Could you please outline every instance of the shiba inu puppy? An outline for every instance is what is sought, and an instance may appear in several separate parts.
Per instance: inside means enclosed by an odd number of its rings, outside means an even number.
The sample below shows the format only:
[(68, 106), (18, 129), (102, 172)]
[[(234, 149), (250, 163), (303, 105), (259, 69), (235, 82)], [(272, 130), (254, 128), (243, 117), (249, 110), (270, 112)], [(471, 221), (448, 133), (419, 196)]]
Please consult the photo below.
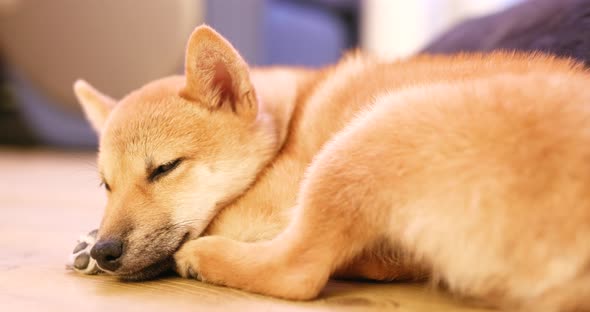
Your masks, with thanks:
[(126, 279), (149, 278), (172, 266), (182, 276), (287, 299), (304, 300), (317, 297), (331, 276), (386, 280), (429, 279), (442, 283), (452, 292), (499, 307), (557, 311), (590, 311), (590, 112), (590, 75), (577, 63), (548, 56), (506, 53), (463, 55), (448, 57), (420, 56), (403, 61), (387, 62), (353, 53), (334, 66), (318, 70), (282, 68), (250, 69), (231, 44), (210, 28), (201, 25), (192, 33), (187, 46), (185, 75), (155, 80), (117, 102), (80, 80), (74, 89), (91, 124), (100, 134), (98, 164), (109, 201), (91, 254), (102, 269)]

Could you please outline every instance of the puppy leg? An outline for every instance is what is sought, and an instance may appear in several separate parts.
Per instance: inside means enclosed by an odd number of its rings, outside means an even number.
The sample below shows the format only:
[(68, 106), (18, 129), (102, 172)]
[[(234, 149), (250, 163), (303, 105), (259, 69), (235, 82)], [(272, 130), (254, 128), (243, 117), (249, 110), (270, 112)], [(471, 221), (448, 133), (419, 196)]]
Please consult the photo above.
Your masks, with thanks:
[[(372, 171), (375, 167), (346, 156), (359, 153), (353, 144), (336, 143), (321, 152), (309, 169), (308, 174), (299, 194), (296, 215), (286, 230), (270, 241), (253, 243), (243, 243), (220, 237), (205, 237), (186, 243), (175, 256), (178, 272), (185, 277), (195, 274), (202, 280), (272, 296), (302, 300), (314, 298), (318, 295), (335, 269), (348, 263), (364, 249), (385, 237), (390, 218), (390, 196), (378, 193)], [(337, 141), (345, 143), (350, 141), (345, 137)]]

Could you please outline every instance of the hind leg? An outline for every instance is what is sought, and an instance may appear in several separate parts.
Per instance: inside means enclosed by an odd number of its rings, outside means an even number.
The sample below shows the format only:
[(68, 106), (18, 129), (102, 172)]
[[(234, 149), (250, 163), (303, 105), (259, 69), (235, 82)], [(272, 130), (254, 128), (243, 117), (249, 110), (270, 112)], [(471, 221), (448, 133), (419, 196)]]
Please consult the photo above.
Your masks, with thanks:
[(353, 144), (340, 144), (340, 142), (350, 142), (351, 138), (343, 138), (324, 150), (309, 168), (308, 175), (300, 190), (295, 217), (285, 230), (271, 241), (252, 243), (246, 243), (215, 236), (201, 238), (185, 244), (175, 256), (177, 271), (185, 277), (192, 275), (205, 281), (278, 297), (303, 300), (312, 298), (318, 295), (333, 272), (339, 267), (349, 262), (366, 248), (385, 237), (390, 218), (390, 195), (380, 195), (375, 184), (374, 167), (368, 165)]

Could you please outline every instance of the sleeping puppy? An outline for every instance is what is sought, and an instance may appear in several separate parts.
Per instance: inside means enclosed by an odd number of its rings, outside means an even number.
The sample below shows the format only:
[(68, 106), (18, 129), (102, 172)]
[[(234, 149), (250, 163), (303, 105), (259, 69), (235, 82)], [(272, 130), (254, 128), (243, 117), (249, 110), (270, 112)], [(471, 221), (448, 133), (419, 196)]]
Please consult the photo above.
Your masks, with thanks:
[(229, 42), (209, 27), (201, 26), (188, 39), (184, 76), (166, 77), (150, 83), (117, 101), (79, 80), (74, 88), (88, 119), (100, 135), (98, 168), (109, 201), (91, 255), (103, 270), (127, 280), (153, 277), (170, 265), (182, 276), (286, 299), (305, 300), (317, 297), (330, 277), (362, 278), (385, 281), (429, 278), (444, 283), (451, 292), (499, 307), (532, 311), (590, 311), (590, 268), (590, 76), (578, 62), (539, 54), (497, 53), (448, 56), (420, 56), (397, 62), (387, 62), (357, 53), (349, 55), (334, 66), (313, 70), (290, 68), (251, 69)]

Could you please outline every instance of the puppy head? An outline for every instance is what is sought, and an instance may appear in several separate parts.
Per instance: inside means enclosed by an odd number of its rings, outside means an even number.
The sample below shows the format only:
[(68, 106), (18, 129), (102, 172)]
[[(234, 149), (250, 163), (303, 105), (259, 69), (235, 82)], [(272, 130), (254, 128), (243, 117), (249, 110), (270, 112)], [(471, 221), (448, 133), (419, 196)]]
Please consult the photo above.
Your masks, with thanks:
[(118, 102), (99, 92), (83, 81), (77, 81), (74, 86), (75, 92), (91, 125), (100, 135), (98, 165), (108, 201), (93, 254), (102, 268), (114, 274), (131, 279), (159, 273), (185, 238), (199, 236), (212, 218), (224, 204), (238, 196), (254, 181), (257, 175), (278, 151), (279, 145), (276, 129), (272, 117), (259, 110), (257, 98), (249, 77), (249, 68), (230, 43), (209, 27), (200, 25), (192, 34), (187, 45), (185, 76), (169, 77), (152, 82), (131, 93)]

